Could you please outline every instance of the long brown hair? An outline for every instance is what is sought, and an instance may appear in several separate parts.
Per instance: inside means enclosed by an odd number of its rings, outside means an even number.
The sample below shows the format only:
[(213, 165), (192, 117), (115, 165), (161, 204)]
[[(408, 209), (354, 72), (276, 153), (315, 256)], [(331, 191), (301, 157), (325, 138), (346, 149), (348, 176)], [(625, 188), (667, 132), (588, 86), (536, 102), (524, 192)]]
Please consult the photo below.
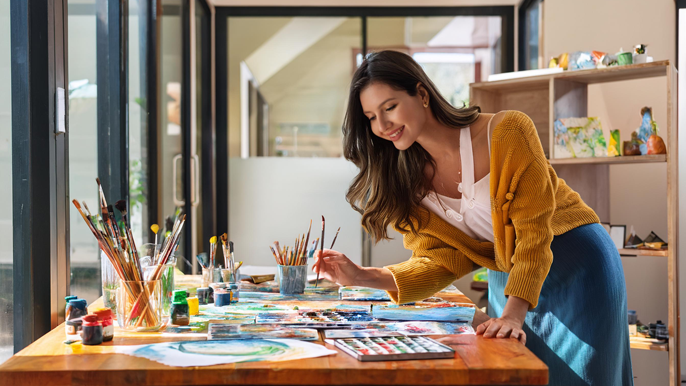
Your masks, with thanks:
[(412, 232), (417, 232), (412, 219), (421, 227), (418, 207), (430, 188), (430, 180), (425, 179), (424, 170), (427, 163), (432, 163), (435, 171), (435, 162), (428, 152), (416, 142), (407, 149), (400, 151), (389, 141), (378, 137), (372, 133), (370, 122), (363, 112), (360, 100), (361, 90), (373, 83), (382, 83), (413, 96), (417, 95), (419, 82), (428, 90), (431, 112), (441, 124), (458, 129), (473, 123), (479, 116), (480, 108), (476, 106), (457, 108), (449, 104), (441, 95), (436, 87), (423, 70), (409, 55), (394, 51), (382, 51), (369, 54), (356, 71), (351, 82), (347, 109), (343, 127), (344, 141), (344, 156), (359, 168), (359, 173), (354, 179), (346, 195), (346, 199), (354, 209), (362, 214), (362, 224), (375, 240), (388, 239), (387, 226), (409, 227)]

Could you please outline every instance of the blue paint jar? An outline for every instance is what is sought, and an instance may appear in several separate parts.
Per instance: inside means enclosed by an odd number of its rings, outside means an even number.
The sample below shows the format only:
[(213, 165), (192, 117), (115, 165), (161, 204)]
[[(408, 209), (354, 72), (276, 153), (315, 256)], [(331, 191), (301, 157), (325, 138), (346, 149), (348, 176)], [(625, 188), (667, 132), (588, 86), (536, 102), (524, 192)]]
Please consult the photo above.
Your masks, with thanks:
[(214, 303), (216, 307), (220, 307), (230, 305), (232, 296), (231, 292), (226, 290), (218, 290), (214, 292), (215, 303), (214, 301)]
[(67, 321), (68, 320), (80, 318), (87, 315), (88, 313), (87, 307), (87, 303), (85, 299), (70, 299), (67, 308), (65, 317)]
[(203, 305), (208, 304), (209, 294), (209, 288), (207, 287), (201, 287), (196, 290), (196, 295), (198, 299), (200, 305)]
[(65, 320), (69, 320), (69, 316), (71, 309), (69, 303), (70, 300), (77, 299), (78, 297), (74, 295), (70, 295), (65, 297)]
[(237, 303), (239, 300), (239, 288), (237, 284), (233, 283), (231, 284), (229, 284), (228, 287), (232, 295), (231, 298), (231, 302), (233, 303)]

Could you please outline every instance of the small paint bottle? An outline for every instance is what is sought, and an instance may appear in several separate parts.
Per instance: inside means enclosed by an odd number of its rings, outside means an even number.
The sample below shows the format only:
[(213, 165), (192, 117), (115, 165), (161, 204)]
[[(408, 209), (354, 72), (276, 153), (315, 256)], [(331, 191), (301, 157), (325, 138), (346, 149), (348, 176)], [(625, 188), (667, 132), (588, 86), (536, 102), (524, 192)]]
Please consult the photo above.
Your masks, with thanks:
[(239, 293), (240, 291), (238, 286), (236, 283), (232, 283), (228, 285), (228, 287), (232, 294), (232, 298), (231, 302), (234, 303), (235, 303), (239, 301)]
[(68, 320), (80, 318), (88, 314), (87, 303), (85, 299), (70, 299), (69, 302), (69, 314), (64, 316)]
[(88, 314), (82, 318), (83, 322), (82, 327), (82, 341), (84, 345), (100, 345), (103, 341), (103, 329), (102, 325), (98, 319), (97, 315), (93, 314)]
[(173, 299), (170, 311), (171, 323), (174, 325), (188, 325), (190, 321), (189, 308), (186, 296), (186, 290), (175, 290), (173, 294)]
[(114, 329), (113, 325), (112, 310), (109, 308), (99, 308), (94, 311), (94, 314), (98, 317), (98, 321), (102, 324), (103, 330), (103, 342), (112, 341), (114, 334)]
[(215, 302), (215, 306), (218, 307), (227, 306), (231, 304), (231, 291), (229, 290), (222, 289), (218, 289), (214, 292)]
[(82, 323), (82, 319), (74, 319), (65, 321), (65, 328), (66, 340), (77, 341), (81, 340)]
[(198, 315), (199, 311), (199, 298), (197, 297), (188, 297), (187, 300), (189, 308), (189, 316)]
[(202, 288), (197, 288), (196, 293), (196, 295), (198, 299), (199, 305), (204, 305), (208, 303), (209, 293), (209, 288), (205, 287), (200, 287)]
[(69, 316), (71, 311), (71, 307), (69, 303), (70, 300), (77, 299), (78, 297), (74, 295), (70, 295), (65, 297), (65, 320), (69, 320)]

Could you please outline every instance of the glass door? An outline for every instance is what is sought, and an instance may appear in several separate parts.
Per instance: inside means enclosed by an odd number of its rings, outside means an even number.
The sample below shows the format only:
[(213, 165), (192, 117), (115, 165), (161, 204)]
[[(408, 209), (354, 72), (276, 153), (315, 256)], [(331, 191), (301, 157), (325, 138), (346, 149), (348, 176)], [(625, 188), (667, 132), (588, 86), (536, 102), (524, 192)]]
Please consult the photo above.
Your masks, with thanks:
[(160, 35), (161, 61), (160, 152), (160, 195), (162, 216), (160, 228), (164, 228), (179, 212), (186, 214), (186, 221), (177, 253), (177, 267), (186, 273), (196, 273), (198, 269), (195, 256), (206, 250), (209, 239), (215, 231), (214, 212), (214, 181), (213, 177), (214, 155), (214, 143), (211, 96), (211, 14), (206, 2), (198, 0), (187, 2), (179, 0), (164, 0), (162, 4)]

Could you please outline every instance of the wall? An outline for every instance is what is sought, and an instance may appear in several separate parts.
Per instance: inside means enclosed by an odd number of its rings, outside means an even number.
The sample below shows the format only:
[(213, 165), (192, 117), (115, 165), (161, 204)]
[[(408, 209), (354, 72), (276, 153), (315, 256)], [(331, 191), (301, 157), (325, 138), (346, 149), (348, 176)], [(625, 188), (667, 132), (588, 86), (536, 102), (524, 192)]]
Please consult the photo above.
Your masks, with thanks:
[[(360, 215), (351, 209), (344, 197), (350, 181), (358, 171), (354, 165), (341, 158), (321, 158), (314, 162), (307, 158), (289, 158), (256, 157), (245, 159), (231, 159), (229, 172), (231, 189), (229, 238), (235, 241), (235, 252), (237, 260), (242, 261), (247, 265), (274, 265), (274, 258), (267, 248), (277, 239), (282, 247), (289, 245), (293, 247), (297, 234), (307, 233), (309, 220), (313, 220), (310, 241), (321, 236), (321, 215), (326, 217), (325, 248), (329, 247), (338, 227), (342, 228), (336, 240), (335, 249), (345, 252), (347, 256), (357, 263), (361, 263), (361, 244)], [(307, 183), (294, 183), (294, 181), (311, 181)]]
[[(579, 50), (596, 50), (614, 53), (620, 49), (631, 50), (634, 45), (641, 43), (648, 44), (648, 54), (658, 60), (675, 60), (675, 6), (672, 0), (651, 1), (649, 6), (641, 0), (606, 1), (579, 0), (575, 1), (545, 0), (544, 20), (545, 38), (544, 47), (545, 61), (564, 52)], [(665, 240), (667, 236), (666, 175), (666, 164), (648, 164), (644, 165), (619, 165), (610, 167), (611, 223), (633, 225), (642, 239), (652, 230)], [(666, 119), (666, 78), (653, 79), (591, 86), (589, 90), (588, 115), (600, 117), (607, 138), (610, 129), (619, 129), (623, 140), (628, 139), (631, 132), (640, 125), (640, 108), (652, 105), (655, 118), (665, 137)], [(667, 319), (667, 258), (623, 257), (629, 308), (637, 310), (639, 319), (644, 323)], [(637, 385), (663, 385), (668, 383), (669, 376), (667, 353), (632, 349), (632, 361)]]

